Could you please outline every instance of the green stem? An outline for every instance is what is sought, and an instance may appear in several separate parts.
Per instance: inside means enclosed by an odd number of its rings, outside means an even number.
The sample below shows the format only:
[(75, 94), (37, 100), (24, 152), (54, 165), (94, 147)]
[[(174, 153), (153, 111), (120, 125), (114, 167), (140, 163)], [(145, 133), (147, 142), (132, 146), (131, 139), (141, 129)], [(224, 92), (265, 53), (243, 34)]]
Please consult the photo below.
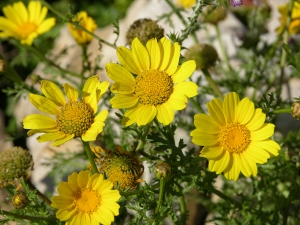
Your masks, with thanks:
[(291, 111), (291, 108), (287, 108), (283, 109), (279, 109), (272, 111), (276, 114), (289, 113), (290, 115)]
[(161, 179), (160, 180), (160, 186), (159, 197), (157, 205), (155, 211), (155, 213), (158, 213), (161, 205), (164, 194), (165, 179), (163, 178)]
[(197, 22), (199, 15), (199, 14), (204, 6), (203, 1), (204, 0), (198, 0), (194, 8), (193, 15), (189, 18), (189, 22), (190, 22), (182, 32), (181, 36), (178, 39), (179, 44), (181, 45), (183, 41), (187, 38), (190, 33), (192, 33), (195, 27), (196, 25), (197, 27)]
[(30, 189), (36, 191), (36, 194), (49, 205), (53, 204), (52, 203), (50, 199), (49, 199), (43, 194), (34, 186), (30, 180), (26, 180), (26, 183), (25, 182), (23, 178), (21, 181), (21, 183), (24, 188), (26, 184), (27, 184)]
[(181, 192), (181, 195), (179, 199), (180, 206), (181, 216), (181, 221), (183, 225), (185, 225), (186, 224), (187, 214), (185, 199), (184, 195), (180, 189), (178, 185), (176, 185), (176, 190), (177, 192)]
[(216, 24), (215, 27), (216, 32), (218, 41), (220, 46), (222, 55), (226, 65), (229, 71), (233, 71), (233, 70), (229, 62), (229, 59), (226, 51), (221, 38), (221, 34), (218, 24)]
[(231, 202), (232, 203), (237, 207), (240, 209), (242, 209), (242, 207), (241, 203), (234, 199), (229, 197), (220, 191), (214, 188), (213, 186), (203, 185), (203, 188), (210, 192), (214, 193), (215, 194), (221, 198), (227, 201), (227, 202)]
[(204, 113), (204, 111), (200, 105), (196, 100), (196, 97), (191, 98), (189, 99), (192, 104), (194, 108), (196, 108), (198, 112), (203, 113)]
[(94, 157), (89, 145), (89, 142), (82, 141), (83, 143), (84, 149), (87, 155), (89, 160), (92, 167), (93, 174), (94, 173), (98, 173), (98, 170), (94, 160)]
[[(78, 24), (78, 22), (68, 21), (70, 23), (75, 26), (79, 29), (83, 31), (84, 31), (89, 34), (102, 43), (103, 43), (115, 49), (117, 49), (117, 46), (106, 41), (98, 36), (92, 32), (89, 31), (83, 27)], [(49, 4), (46, 1), (42, 0), (38, 0), (45, 6), (59, 17), (64, 20), (66, 19), (65, 15), (56, 10)]]
[(216, 95), (222, 99), (223, 99), (223, 95), (221, 91), (220, 91), (218, 87), (215, 83), (211, 77), (211, 76), (208, 70), (206, 69), (202, 69), (202, 71), (204, 74), (204, 75), (210, 86), (212, 88)]
[(56, 217), (41, 217), (33, 216), (25, 215), (21, 215), (14, 213), (3, 210), (1, 210), (5, 216), (6, 215), (11, 216), (15, 218), (24, 219), (32, 221), (55, 221), (57, 220)]

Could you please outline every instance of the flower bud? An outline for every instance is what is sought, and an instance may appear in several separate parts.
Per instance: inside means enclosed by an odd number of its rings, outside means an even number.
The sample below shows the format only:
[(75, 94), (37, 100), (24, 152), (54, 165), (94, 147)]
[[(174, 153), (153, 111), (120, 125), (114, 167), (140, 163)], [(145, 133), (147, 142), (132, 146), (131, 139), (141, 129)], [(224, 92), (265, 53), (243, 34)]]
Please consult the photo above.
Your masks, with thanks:
[(10, 149), (5, 150), (1, 152), (0, 153), (0, 187), (5, 187), (9, 185), (17, 185), (20, 181), (21, 178), (26, 179), (29, 175), (31, 171), (32, 169), (33, 171), (33, 164), (32, 157), (28, 151), (20, 147), (13, 147)]
[(198, 70), (207, 69), (214, 66), (216, 62), (219, 58), (218, 59), (218, 54), (214, 47), (208, 44), (197, 43), (188, 49), (185, 53), (185, 58), (188, 60), (194, 60), (196, 63), (196, 69)]
[(171, 173), (171, 167), (165, 162), (158, 162), (155, 166), (154, 168), (154, 172), (157, 178), (160, 179), (164, 179), (168, 177)]
[(163, 36), (164, 38), (164, 29), (159, 26), (156, 21), (154, 21), (150, 19), (144, 18), (145, 19), (140, 19), (135, 21), (129, 28), (126, 34), (127, 42), (127, 44), (131, 45), (132, 41), (136, 36), (140, 40), (143, 45), (146, 45), (147, 41), (153, 38), (155, 38), (159, 41)]
[(291, 112), (292, 116), (298, 120), (300, 120), (300, 101), (295, 101), (297, 102), (294, 102), (291, 108)]
[(227, 13), (226, 9), (220, 6), (213, 6), (209, 5), (204, 8), (203, 13), (201, 16), (201, 21), (206, 22), (212, 24), (216, 24), (220, 21), (224, 20), (226, 18), (227, 14)]
[(23, 191), (19, 191), (13, 196), (12, 201), (13, 207), (17, 209), (22, 209), (26, 207), (28, 205), (29, 201), (27, 196), (26, 193), (22, 192)]

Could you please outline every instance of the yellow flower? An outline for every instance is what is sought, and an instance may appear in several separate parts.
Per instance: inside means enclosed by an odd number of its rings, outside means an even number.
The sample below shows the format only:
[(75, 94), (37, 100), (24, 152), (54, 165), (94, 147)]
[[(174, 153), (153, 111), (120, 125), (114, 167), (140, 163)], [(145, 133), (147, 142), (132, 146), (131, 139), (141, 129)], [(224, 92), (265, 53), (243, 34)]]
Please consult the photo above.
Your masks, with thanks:
[(209, 115), (203, 114), (197, 114), (194, 118), (194, 122), (196, 129), (191, 132), (192, 142), (196, 144), (204, 147), (199, 155), (209, 159), (209, 170), (214, 171), (219, 175), (222, 171), (228, 180), (237, 180), (241, 171), (246, 177), (257, 176), (257, 168), (256, 163), (262, 164), (267, 162), (270, 156), (277, 156), (280, 146), (274, 141), (270, 139), (274, 132), (274, 125), (270, 123), (265, 123), (266, 116), (260, 108), (255, 109), (253, 102), (246, 97), (240, 101), (237, 94), (234, 92), (226, 95), (223, 102), (218, 99), (214, 99), (207, 104)]
[(124, 47), (118, 47), (117, 54), (119, 60), (122, 65), (111, 63), (106, 64), (106, 70), (110, 78), (115, 81), (110, 90), (116, 95), (110, 101), (112, 108), (127, 108), (121, 123), (126, 126), (136, 123), (138, 126), (145, 125), (157, 117), (158, 121), (165, 125), (170, 124), (174, 118), (174, 110), (181, 110), (185, 108), (187, 103), (187, 99), (196, 95), (198, 87), (195, 83), (185, 80), (190, 77), (196, 67), (195, 61), (192, 60), (184, 62), (180, 67), (178, 65), (180, 54), (180, 46), (177, 42), (171, 45), (171, 42), (164, 37), (158, 43), (156, 39), (149, 40), (145, 48), (137, 38), (132, 41), (131, 50)]
[(95, 225), (100, 223), (106, 225), (112, 224), (110, 223), (114, 221), (114, 216), (118, 215), (120, 206), (116, 203), (121, 197), (118, 190), (110, 190), (113, 186), (112, 182), (104, 179), (102, 174), (97, 174), (91, 175), (91, 171), (82, 171), (79, 173), (73, 172), (68, 178), (68, 182), (61, 182), (57, 188), (59, 195), (52, 198), (52, 207), (58, 209), (55, 216), (61, 221), (66, 221), (65, 225)]
[(67, 103), (61, 89), (51, 81), (43, 80), (41, 83), (41, 90), (45, 97), (35, 94), (30, 94), (29, 99), (34, 106), (41, 111), (48, 114), (54, 115), (56, 119), (45, 115), (35, 114), (26, 116), (23, 121), (23, 125), (25, 129), (31, 129), (28, 133), (29, 136), (35, 133), (46, 133), (36, 138), (40, 142), (54, 141), (52, 146), (58, 146), (76, 137), (81, 137), (83, 141), (94, 141), (99, 133), (103, 131), (104, 123), (109, 111), (105, 110), (101, 111), (95, 118), (94, 115), (97, 111), (99, 100), (109, 87), (109, 81), (100, 82), (98, 76), (94, 76), (87, 79), (82, 92), (82, 101), (77, 101), (79, 93), (74, 87), (66, 83), (63, 87), (69, 101)]
[[(291, 21), (288, 31), (291, 34), (295, 34), (300, 33), (300, 3), (296, 1), (294, 1), (293, 9), (292, 10)], [(284, 5), (282, 5), (278, 7), (278, 9), (281, 15), (280, 20), (281, 25), (277, 28), (277, 32), (281, 33), (284, 29), (286, 25), (286, 21), (288, 13), (288, 4)]]
[(177, 4), (185, 8), (190, 8), (196, 4), (196, 0), (177, 0)]
[[(93, 38), (93, 36), (78, 28), (70, 23), (68, 23), (69, 30), (72, 35), (78, 44), (86, 44), (90, 43)], [(79, 22), (80, 26), (93, 33), (96, 30), (97, 26), (94, 20), (90, 17), (88, 17), (87, 12), (83, 11), (82, 11), (77, 14), (76, 22)]]
[(0, 16), (0, 33), (0, 38), (12, 37), (16, 39), (21, 40), (21, 44), (32, 45), (33, 40), (39, 35), (44, 33), (51, 29), (55, 24), (55, 18), (51, 18), (45, 19), (48, 9), (45, 7), (41, 8), (41, 3), (36, 1), (30, 1), (27, 9), (23, 2), (17, 2), (12, 5), (4, 6), (3, 11), (5, 17)]
[(137, 157), (128, 152), (123, 150), (121, 146), (117, 146), (115, 150), (109, 151), (104, 151), (101, 147), (97, 146), (91, 146), (92, 151), (94, 152), (97, 157), (96, 162), (100, 165), (99, 170), (100, 173), (106, 173), (107, 179), (114, 183), (114, 187), (117, 187), (117, 182), (121, 190), (125, 190), (127, 188), (131, 188), (131, 189), (135, 188), (138, 182), (144, 182), (140, 178), (144, 171), (144, 166), (140, 162)]

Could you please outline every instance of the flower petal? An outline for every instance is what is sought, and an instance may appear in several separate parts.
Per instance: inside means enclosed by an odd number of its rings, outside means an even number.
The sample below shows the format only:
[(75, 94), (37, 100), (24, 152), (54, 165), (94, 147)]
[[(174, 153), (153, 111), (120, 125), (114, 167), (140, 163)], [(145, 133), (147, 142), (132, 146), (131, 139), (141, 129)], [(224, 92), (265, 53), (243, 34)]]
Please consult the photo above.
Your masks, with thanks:
[(150, 67), (150, 59), (149, 54), (147, 50), (142, 44), (139, 40), (138, 38), (134, 38), (134, 39), (132, 42), (131, 47), (134, 60), (135, 61), (137, 66), (139, 69), (139, 71), (145, 71), (149, 69)]
[[(134, 84), (135, 82), (135, 80), (132, 74), (129, 72), (131, 72), (125, 65), (124, 67), (118, 64), (112, 63), (107, 63), (105, 67), (109, 78), (116, 82), (120, 82), (130, 84)], [(124, 65), (123, 62), (122, 64)]]
[(208, 112), (215, 122), (215, 123), (220, 125), (221, 126), (225, 124), (226, 122), (225, 115), (224, 117), (223, 110), (223, 106), (222, 102), (218, 99), (213, 99), (212, 101), (207, 103)]
[(171, 107), (172, 107), (173, 110), (181, 110), (185, 108), (187, 104), (187, 97), (185, 95), (178, 92), (173, 92), (170, 96), (166, 103)]
[(39, 114), (33, 114), (26, 116), (23, 120), (23, 128), (26, 129), (36, 129), (40, 130), (45, 129), (56, 128), (57, 125), (56, 120), (48, 116), (43, 115)]
[(255, 131), (251, 131), (251, 135), (250, 139), (253, 141), (260, 141), (265, 140), (271, 137), (274, 133), (274, 131), (275, 125), (270, 123), (265, 123), (260, 129)]
[(142, 71), (140, 69), (135, 62), (133, 55), (131, 51), (125, 47), (121, 46), (122, 47), (118, 47), (117, 51), (117, 55), (118, 59), (123, 66), (130, 72), (134, 74), (138, 74)]
[(128, 95), (133, 94), (135, 90), (132, 84), (123, 82), (115, 82), (111, 87), (111, 89), (110, 89), (112, 93), (117, 94)]
[(234, 92), (232, 92), (228, 94), (227, 93), (224, 99), (223, 105), (223, 109), (225, 117), (228, 123), (229, 122), (234, 122), (236, 114), (236, 110), (237, 106), (240, 101), (239, 96)]
[(248, 123), (253, 116), (255, 111), (254, 103), (251, 101), (246, 97), (240, 101), (236, 109), (236, 117), (235, 121), (240, 122), (238, 123), (244, 124)]
[(60, 111), (60, 108), (51, 100), (45, 97), (39, 95), (33, 94), (29, 94), (29, 100), (36, 108), (45, 113), (53, 115), (57, 115)]
[(192, 136), (192, 140), (191, 141), (196, 144), (200, 146), (212, 146), (218, 144), (218, 139), (216, 135), (213, 135), (200, 132), (196, 129), (197, 130), (193, 130), (190, 134)]
[(58, 106), (62, 106), (66, 104), (66, 101), (63, 93), (59, 87), (54, 83), (50, 81), (46, 80), (42, 80), (41, 83), (41, 90), (44, 95), (49, 99), (56, 103)]
[(181, 82), (175, 85), (174, 88), (174, 92), (176, 93), (180, 93), (185, 95), (189, 98), (196, 96), (198, 93), (198, 85), (193, 82), (188, 81), (186, 82)]
[(209, 162), (209, 170), (218, 174), (219, 174), (225, 170), (229, 163), (231, 155), (227, 152), (229, 151), (223, 151), (221, 156), (217, 159), (219, 160), (210, 159)]
[(51, 17), (53, 18), (49, 18), (43, 21), (38, 27), (36, 31), (38, 34), (42, 34), (48, 31), (55, 25), (55, 20), (56, 22), (55, 18)]
[(254, 141), (250, 144), (254, 147), (257, 147), (265, 149), (270, 155), (271, 153), (271, 156), (276, 156), (280, 153), (277, 152), (281, 149), (280, 148), (279, 144), (274, 141), (270, 139), (262, 141)]
[(122, 95), (118, 95), (111, 98), (110, 103), (112, 106), (112, 108), (121, 109), (126, 108), (130, 108), (136, 105), (137, 104), (139, 99), (137, 97), (133, 96)]
[(156, 38), (153, 38), (147, 42), (146, 47), (149, 53), (150, 57), (150, 69), (154, 70), (157, 69), (158, 69), (160, 62), (161, 58), (160, 49), (158, 44)]
[(128, 126), (136, 122), (140, 112), (140, 107), (141, 109), (142, 105), (137, 105), (137, 106), (127, 110), (124, 115), (121, 121), (122, 125), (127, 126)]
[(54, 146), (59, 146), (70, 140), (74, 138), (75, 135), (73, 134), (67, 134), (64, 138), (60, 139), (57, 140), (53, 142), (51, 146), (56, 147)]
[(137, 125), (140, 126), (145, 125), (152, 121), (155, 117), (157, 113), (157, 110), (155, 106), (151, 105), (143, 105), (140, 107), (139, 114), (139, 115), (137, 119)]
[[(158, 69), (161, 71), (164, 71), (168, 65), (170, 60), (171, 48), (171, 41), (164, 37), (163, 38), (162, 37), (158, 43), (160, 49), (161, 61)], [(170, 73), (169, 75), (171, 75)]]
[(71, 102), (73, 101), (77, 101), (79, 93), (78, 92), (76, 88), (72, 86), (67, 83), (66, 82), (63, 86), (64, 89), (69, 101)]
[(240, 172), (241, 168), (240, 163), (241, 163), (239, 159), (240, 159), (239, 155), (237, 154), (230, 154), (230, 163), (229, 161), (228, 166), (224, 171), (224, 175), (228, 180), (232, 180), (236, 181), (238, 179)]
[(247, 150), (243, 152), (244, 156), (245, 157), (249, 160), (256, 163), (263, 164), (267, 162), (267, 161), (270, 157), (269, 153), (262, 148), (255, 146), (250, 144)]
[(262, 127), (264, 123), (266, 118), (266, 114), (263, 113), (261, 108), (257, 108), (259, 109), (256, 109), (253, 117), (246, 125), (246, 126), (250, 131), (254, 131), (257, 130)]
[(194, 117), (194, 124), (196, 128), (199, 132), (210, 134), (217, 134), (220, 132), (220, 128), (209, 115), (203, 114), (196, 114)]
[(174, 117), (174, 111), (167, 103), (159, 105), (155, 108), (157, 108), (157, 117), (158, 121), (164, 125), (165, 126), (169, 124), (173, 121)]
[(174, 74), (177, 69), (180, 56), (180, 52), (181, 48), (179, 44), (176, 41), (171, 47), (170, 51), (170, 55), (169, 64), (168, 64), (166, 69), (164, 70), (168, 73), (167, 74), (171, 75)]
[(67, 135), (63, 132), (60, 131), (53, 133), (47, 133), (42, 135), (38, 137), (37, 136), (37, 140), (39, 143), (44, 142), (53, 141), (55, 140), (64, 138)]
[(86, 188), (86, 187), (88, 183), (88, 181), (91, 176), (91, 172), (88, 170), (84, 171), (81, 171), (78, 175), (78, 180), (77, 178), (78, 186), (82, 189)]
[(223, 154), (223, 150), (221, 146), (205, 146), (201, 151), (199, 156), (202, 157), (210, 159), (214, 159), (218, 158)]
[(245, 177), (250, 177), (251, 175), (256, 176), (257, 174), (257, 168), (256, 163), (250, 160), (248, 160), (248, 158), (242, 153), (240, 154), (239, 155), (240, 159), (238, 159), (242, 162), (240, 163), (241, 167), (241, 171)]
[(190, 60), (185, 62), (177, 68), (176, 72), (172, 75), (172, 79), (174, 83), (179, 83), (184, 81), (191, 76), (193, 72), (194, 72), (196, 68), (196, 64), (194, 60)]

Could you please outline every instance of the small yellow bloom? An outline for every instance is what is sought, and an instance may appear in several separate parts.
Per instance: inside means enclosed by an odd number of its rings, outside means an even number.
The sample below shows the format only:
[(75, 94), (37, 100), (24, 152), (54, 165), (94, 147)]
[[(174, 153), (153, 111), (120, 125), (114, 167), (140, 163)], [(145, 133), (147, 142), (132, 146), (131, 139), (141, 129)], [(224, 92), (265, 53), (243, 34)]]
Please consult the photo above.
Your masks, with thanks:
[(27, 9), (23, 2), (17, 2), (12, 5), (4, 6), (3, 11), (5, 17), (0, 16), (0, 38), (5, 38), (12, 37), (21, 41), (21, 44), (32, 45), (33, 40), (39, 35), (44, 33), (51, 29), (55, 24), (55, 18), (51, 18), (45, 19), (48, 9), (45, 7), (42, 8), (41, 3), (37, 1), (30, 1)]
[[(292, 10), (291, 21), (288, 31), (291, 34), (296, 34), (300, 33), (300, 4), (298, 1), (294, 1), (293, 9)], [(286, 21), (288, 13), (288, 4), (284, 5), (282, 5), (278, 7), (278, 9), (281, 15), (280, 20), (281, 25), (277, 28), (277, 32), (281, 33), (284, 29), (286, 25)]]
[(121, 123), (126, 126), (136, 123), (138, 126), (145, 125), (150, 122), (156, 117), (161, 124), (168, 125), (174, 120), (174, 111), (184, 109), (187, 104), (187, 99), (198, 94), (198, 86), (194, 83), (186, 80), (195, 71), (196, 65), (195, 60), (189, 60), (178, 66), (180, 55), (180, 46), (177, 42), (172, 45), (170, 40), (163, 37), (158, 43), (156, 39), (152, 39), (147, 42), (146, 47), (142, 45), (138, 38), (134, 39), (131, 46), (131, 50), (121, 46), (117, 50), (117, 55), (121, 64), (110, 63), (106, 64), (106, 70), (110, 78), (115, 81), (111, 88), (111, 92), (116, 95), (110, 101), (112, 108), (127, 108)]
[(185, 8), (190, 8), (196, 4), (196, 0), (177, 0), (177, 4)]
[(55, 216), (61, 221), (66, 221), (65, 225), (94, 225), (99, 224), (110, 225), (114, 220), (114, 216), (119, 215), (119, 210), (120, 206), (116, 203), (121, 197), (118, 190), (111, 190), (113, 186), (112, 182), (104, 179), (102, 174), (97, 174), (91, 175), (91, 171), (82, 171), (79, 173), (73, 172), (68, 178), (68, 182), (61, 182), (57, 188), (59, 195), (52, 198), (52, 207), (58, 209)]
[[(70, 23), (68, 23), (69, 30), (72, 35), (76, 41), (79, 45), (83, 44), (87, 44), (90, 43), (93, 38), (93, 36), (78, 28)], [(83, 11), (82, 11), (78, 13), (76, 19), (73, 21), (79, 22), (80, 26), (93, 33), (96, 30), (97, 26), (94, 20), (90, 17), (88, 17), (87, 12)]]
[(123, 150), (121, 146), (117, 146), (115, 150), (107, 151), (103, 150), (100, 146), (91, 146), (92, 151), (96, 154), (97, 158), (96, 161), (99, 165), (99, 173), (105, 173), (107, 179), (113, 182), (114, 186), (117, 187), (117, 182), (121, 190), (125, 190), (127, 188), (131, 189), (135, 188), (138, 182), (142, 182), (144, 181), (140, 178), (144, 171), (144, 166), (140, 162), (137, 157), (134, 156), (130, 153), (124, 150)]
[(255, 109), (253, 102), (246, 97), (240, 101), (239, 96), (234, 92), (226, 95), (223, 102), (218, 99), (214, 99), (207, 104), (209, 115), (203, 114), (196, 114), (194, 120), (196, 129), (191, 132), (192, 142), (200, 146), (204, 146), (199, 156), (209, 158), (209, 170), (219, 174), (223, 172), (226, 178), (230, 180), (237, 180), (241, 171), (246, 177), (257, 176), (257, 168), (256, 163), (263, 164), (272, 156), (277, 156), (280, 146), (274, 141), (270, 139), (274, 132), (274, 125), (270, 123), (265, 123), (266, 116), (260, 108)]
[(40, 142), (54, 141), (52, 146), (58, 146), (76, 137), (81, 137), (83, 141), (94, 141), (99, 133), (102, 132), (104, 126), (104, 122), (108, 114), (108, 110), (103, 110), (95, 117), (98, 107), (98, 103), (103, 94), (105, 93), (109, 85), (109, 81), (100, 82), (98, 76), (94, 76), (87, 79), (82, 91), (82, 101), (78, 101), (78, 91), (72, 86), (66, 83), (63, 86), (69, 102), (66, 102), (65, 98), (60, 88), (51, 81), (43, 80), (41, 83), (41, 90), (45, 97), (35, 94), (30, 94), (29, 99), (36, 108), (45, 113), (55, 116), (55, 119), (46, 115), (36, 114), (26, 116), (23, 121), (23, 125), (25, 129), (31, 129), (28, 133), (29, 136), (35, 133), (46, 133), (36, 138)]

